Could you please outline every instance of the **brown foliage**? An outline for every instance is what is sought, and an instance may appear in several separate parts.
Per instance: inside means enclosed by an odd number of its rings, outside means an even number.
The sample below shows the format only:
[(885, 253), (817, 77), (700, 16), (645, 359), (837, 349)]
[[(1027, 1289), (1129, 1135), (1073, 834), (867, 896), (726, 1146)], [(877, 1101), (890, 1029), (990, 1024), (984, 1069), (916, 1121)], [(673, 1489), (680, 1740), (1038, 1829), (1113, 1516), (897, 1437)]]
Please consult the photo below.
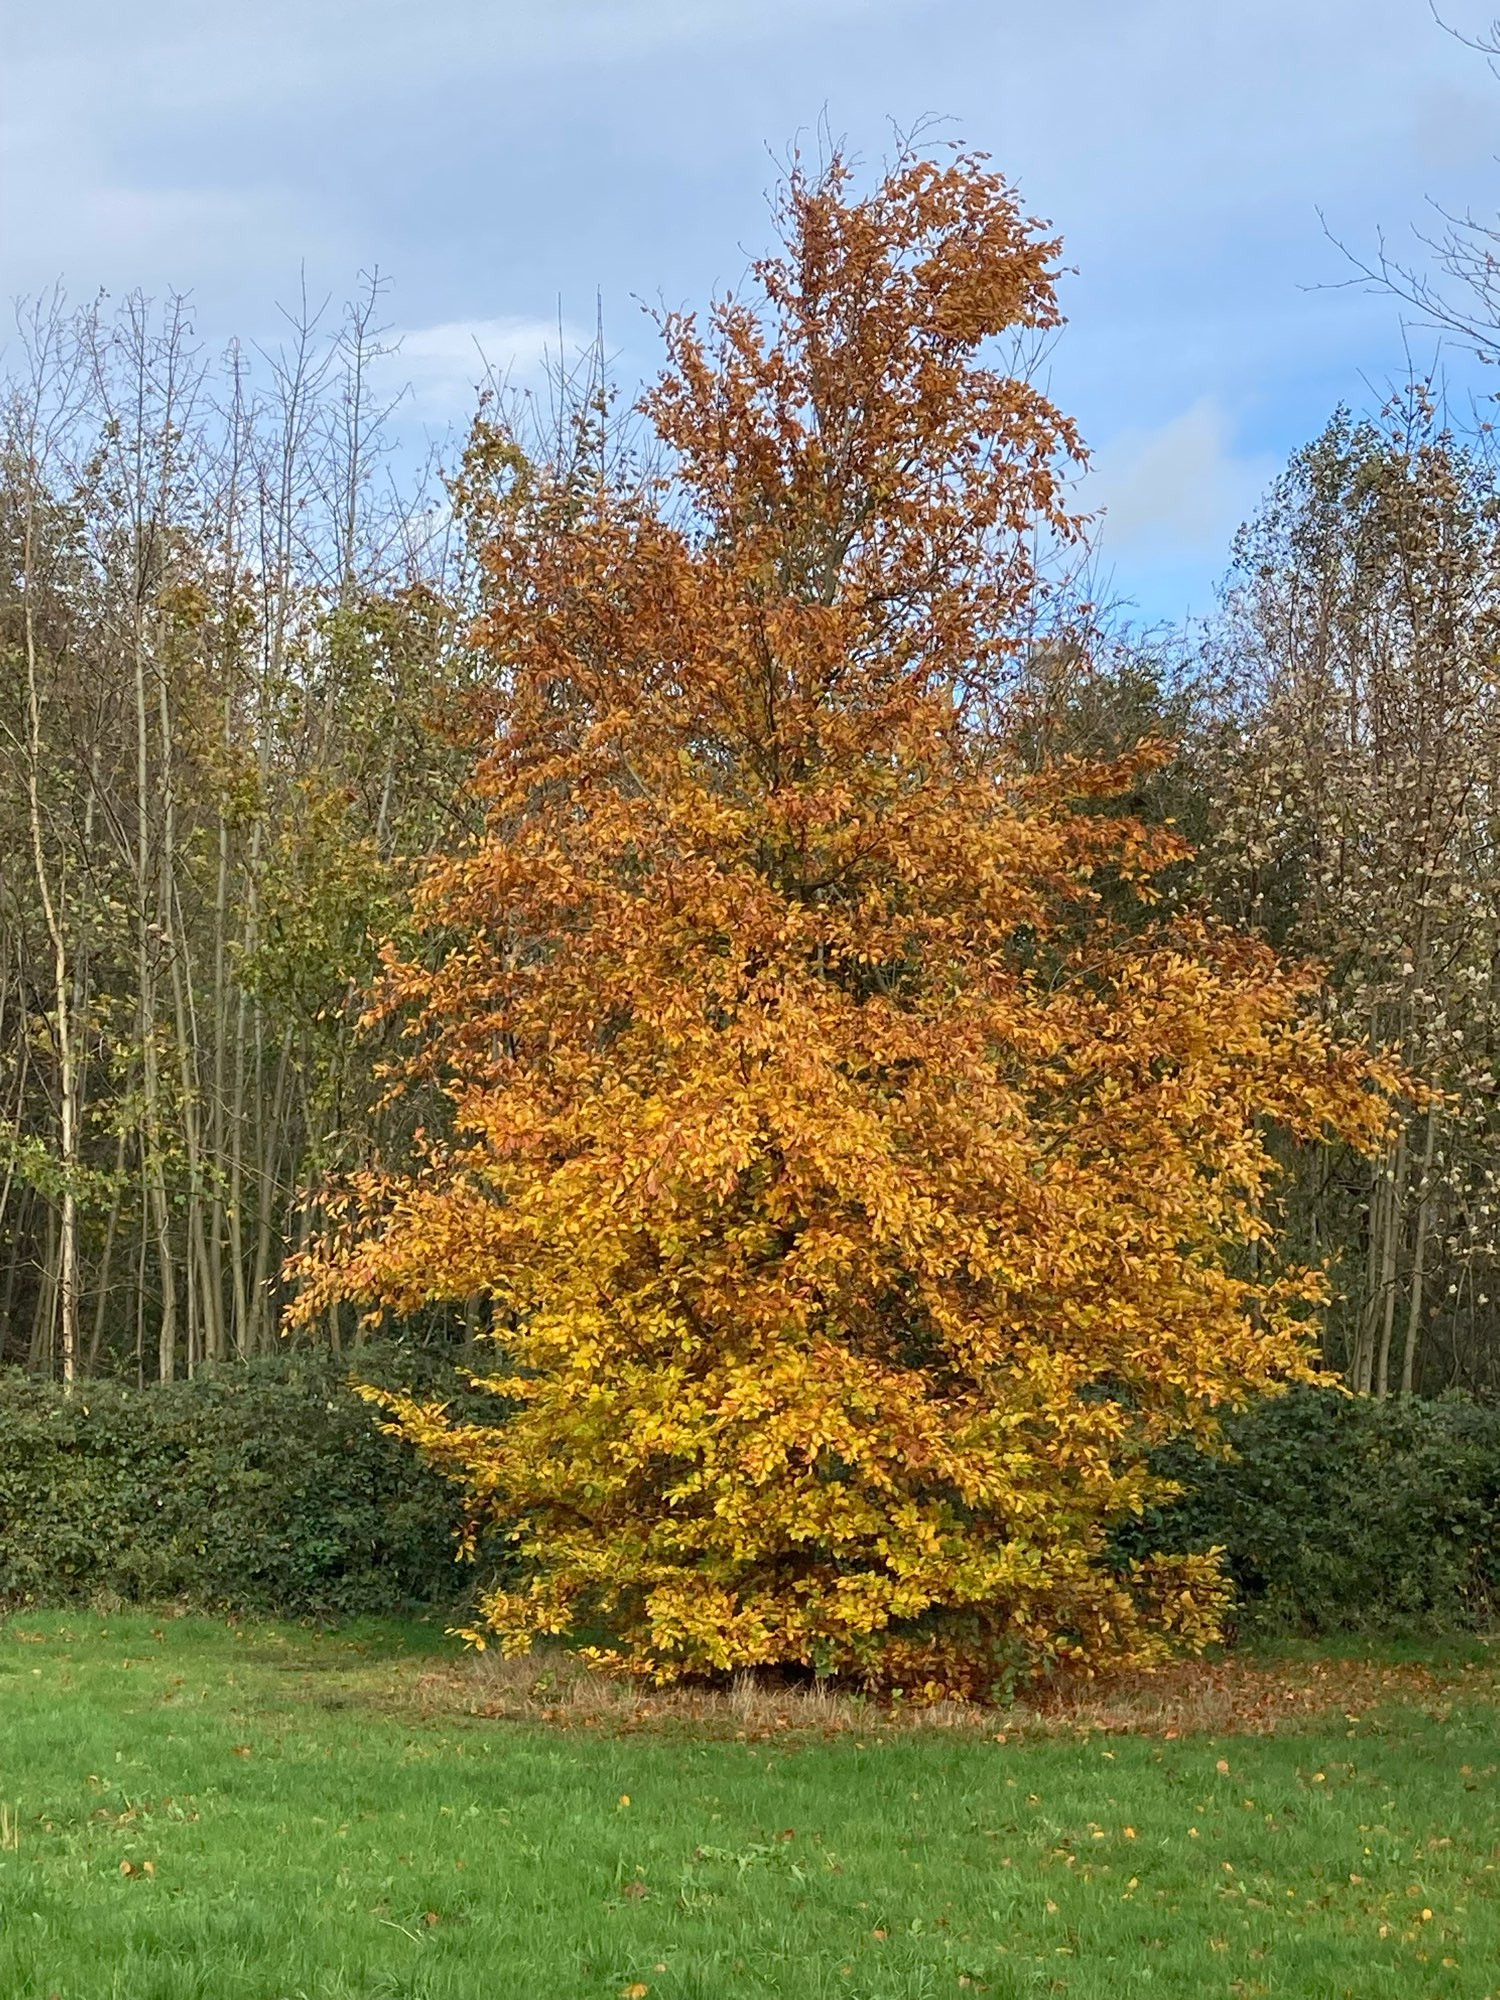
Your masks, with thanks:
[(399, 1425), (469, 1489), (475, 1518), (513, 1521), (530, 1578), (487, 1599), (484, 1618), (509, 1648), (597, 1617), (613, 1636), (602, 1658), (659, 1681), (785, 1663), (933, 1692), (982, 1693), (1009, 1667), (1147, 1661), (1212, 1635), (1224, 1591), (1210, 1558), (1110, 1568), (1109, 1529), (1150, 1497), (1149, 1447), (1301, 1371), (1317, 1275), (1237, 1256), (1266, 1237), (1264, 1123), (1378, 1143), (1387, 1073), (1328, 1040), (1304, 1006), (1314, 982), (1263, 948), (1192, 919), (1154, 930), (1110, 914), (1182, 851), (1173, 836), (1096, 809), (1160, 753), (1021, 774), (996, 727), (1011, 663), (1038, 611), (1037, 537), (1070, 532), (1058, 481), (1074, 432), (1032, 384), (992, 363), (996, 336), (1055, 323), (1052, 250), (981, 161), (908, 158), (865, 198), (840, 164), (785, 191), (786, 253), (757, 266), (758, 297), (664, 325), (669, 367), (645, 403), (670, 471), (636, 483), (529, 465), (493, 430), (476, 436), (466, 496), (490, 583), (479, 637), (493, 664), (492, 739), (473, 780), (487, 829), (471, 847), (433, 863), (416, 904), (429, 954), (389, 963), (380, 1012), (406, 1020), (410, 1076), (442, 1081), (456, 1126), (411, 1172), (351, 1188), (346, 1223), (304, 1267), (303, 1316), (342, 1296), (405, 1312), (441, 1296), (489, 1298), (515, 1419), (481, 1434), (398, 1398)]

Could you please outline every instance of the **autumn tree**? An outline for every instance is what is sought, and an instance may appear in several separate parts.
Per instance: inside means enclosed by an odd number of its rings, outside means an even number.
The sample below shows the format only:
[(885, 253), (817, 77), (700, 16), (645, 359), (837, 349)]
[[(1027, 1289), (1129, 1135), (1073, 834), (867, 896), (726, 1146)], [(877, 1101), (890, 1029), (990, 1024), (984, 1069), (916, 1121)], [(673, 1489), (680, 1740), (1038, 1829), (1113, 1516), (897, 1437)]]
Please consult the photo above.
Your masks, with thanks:
[(415, 906), (422, 951), (390, 955), (374, 1019), (405, 1023), (401, 1081), (447, 1090), (453, 1123), (408, 1166), (346, 1185), (341, 1223), (299, 1268), (301, 1319), (347, 1298), (396, 1314), (475, 1295), (487, 1302), (512, 1422), (481, 1433), (399, 1398), (394, 1421), (467, 1489), (473, 1522), (510, 1525), (524, 1572), (483, 1600), (483, 1626), (510, 1649), (593, 1622), (611, 1634), (599, 1657), (656, 1679), (774, 1665), (975, 1694), (1016, 1668), (1147, 1661), (1212, 1635), (1224, 1594), (1211, 1557), (1112, 1564), (1110, 1531), (1154, 1496), (1150, 1449), (1305, 1371), (1318, 1274), (1278, 1263), (1268, 1237), (1269, 1127), (1378, 1145), (1391, 1078), (1371, 1056), (1336, 1046), (1309, 1007), (1315, 977), (1205, 919), (1138, 920), (1181, 841), (1098, 804), (1136, 783), (1160, 752), (1031, 769), (1006, 750), (1006, 692), (1045, 595), (1038, 550), (1075, 532), (1062, 500), (1074, 429), (1012, 362), (1027, 337), (1057, 324), (1053, 245), (981, 159), (907, 156), (863, 196), (844, 164), (792, 174), (781, 198), (784, 251), (754, 266), (754, 295), (664, 323), (667, 369), (641, 406), (658, 442), (649, 474), (584, 450), (560, 468), (528, 461), (494, 428), (476, 432), (464, 498), (482, 553), (492, 702), (473, 786), (485, 830), (430, 866)]

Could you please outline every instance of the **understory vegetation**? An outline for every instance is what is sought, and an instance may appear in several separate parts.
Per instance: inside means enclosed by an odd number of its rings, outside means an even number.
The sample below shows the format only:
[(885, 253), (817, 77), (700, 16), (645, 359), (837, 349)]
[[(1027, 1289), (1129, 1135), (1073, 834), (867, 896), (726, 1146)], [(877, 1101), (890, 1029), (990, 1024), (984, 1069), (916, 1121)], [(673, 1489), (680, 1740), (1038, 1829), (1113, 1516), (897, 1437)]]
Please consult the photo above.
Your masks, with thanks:
[[(418, 1604), (457, 1607), (472, 1596), (474, 1572), (457, 1567), (458, 1510), (450, 1484), (376, 1427), (337, 1356), (292, 1352), (144, 1390), (103, 1379), (72, 1396), (13, 1369), (0, 1376), (0, 1602), (58, 1604), (109, 1600), (318, 1617), (394, 1613)], [(461, 1411), (477, 1402), (448, 1363), (428, 1354), (370, 1348), (360, 1358), (366, 1379), (424, 1383)], [(504, 1568), (504, 1551), (484, 1552), (492, 1568)], [(495, 1414), (489, 1398), (477, 1418)]]
[[(390, 1614), (421, 1605), (462, 1623), (482, 1592), (515, 1570), (515, 1552), (502, 1535), (478, 1546), (471, 1564), (457, 1560), (462, 1503), (453, 1484), (380, 1429), (349, 1381), (349, 1359), (294, 1351), (158, 1390), (98, 1382), (72, 1398), (15, 1370), (0, 1376), (0, 1601), (10, 1605), (139, 1604), (301, 1618)], [(1229, 1458), (1178, 1448), (1162, 1453), (1159, 1470), (1182, 1488), (1179, 1498), (1120, 1531), (1118, 1558), (1161, 1547), (1192, 1552), (1222, 1547), (1237, 1594), (1232, 1622), (1242, 1638), (1343, 1633), (1424, 1635), (1490, 1629), (1500, 1597), (1500, 1412), (1462, 1399), (1384, 1403), (1306, 1388), (1256, 1405), (1226, 1424)], [(505, 1420), (493, 1397), (473, 1391), (445, 1356), (370, 1346), (357, 1355), (362, 1379), (421, 1388), (470, 1424)]]

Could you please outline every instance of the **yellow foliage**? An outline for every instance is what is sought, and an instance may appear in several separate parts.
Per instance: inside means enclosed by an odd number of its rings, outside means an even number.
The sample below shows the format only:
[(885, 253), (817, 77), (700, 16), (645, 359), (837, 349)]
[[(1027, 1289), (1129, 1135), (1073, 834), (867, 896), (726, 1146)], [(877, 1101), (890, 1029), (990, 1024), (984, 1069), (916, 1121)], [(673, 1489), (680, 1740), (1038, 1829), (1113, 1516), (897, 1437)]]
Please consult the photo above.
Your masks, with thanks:
[(405, 1023), (408, 1076), (440, 1079), (454, 1103), (453, 1134), (406, 1171), (346, 1189), (342, 1223), (300, 1266), (304, 1318), (341, 1296), (400, 1313), (439, 1299), (489, 1299), (509, 1423), (476, 1429), (409, 1399), (385, 1398), (396, 1426), (467, 1490), (473, 1527), (511, 1526), (524, 1579), (484, 1600), (483, 1625), (507, 1650), (593, 1622), (612, 1635), (599, 1660), (657, 1680), (790, 1665), (933, 1693), (979, 1694), (1014, 1669), (1150, 1662), (1215, 1636), (1226, 1592), (1212, 1557), (1110, 1566), (1111, 1530), (1155, 1497), (1146, 1454), (1185, 1429), (1210, 1436), (1216, 1411), (1307, 1373), (1320, 1277), (1275, 1260), (1269, 1127), (1379, 1146), (1395, 1077), (1368, 1054), (1331, 1045), (1311, 1007), (1315, 976), (1201, 920), (1151, 918), (1151, 882), (1183, 849), (1109, 806), (1162, 747), (1115, 765), (1018, 775), (994, 719), (1039, 584), (1030, 555), (1038, 529), (1068, 535), (1056, 478), (1073, 433), (1033, 387), (984, 365), (983, 342), (1004, 329), (1055, 323), (1049, 258), (996, 176), (963, 158), (902, 161), (875, 194), (856, 200), (841, 166), (787, 190), (787, 255), (759, 266), (762, 305), (724, 304), (707, 332), (668, 321), (669, 370), (645, 406), (673, 460), (670, 476), (633, 485), (527, 468), (480, 436), (467, 495), (490, 582), (479, 638), (496, 663), (491, 735), (473, 782), (487, 825), (470, 847), (432, 864), (416, 902), (425, 958), (389, 962), (379, 1013)]

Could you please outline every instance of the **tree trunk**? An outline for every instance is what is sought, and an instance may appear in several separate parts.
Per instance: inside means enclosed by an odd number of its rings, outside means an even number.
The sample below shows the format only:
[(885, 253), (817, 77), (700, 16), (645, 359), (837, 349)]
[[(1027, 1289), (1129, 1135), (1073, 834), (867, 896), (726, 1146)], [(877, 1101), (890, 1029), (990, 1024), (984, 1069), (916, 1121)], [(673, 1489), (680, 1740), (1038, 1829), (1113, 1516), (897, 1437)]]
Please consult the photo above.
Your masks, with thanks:
[(1438, 1119), (1436, 1107), (1429, 1107), (1418, 1194), (1415, 1241), (1409, 1303), (1402, 1362), (1401, 1395), (1408, 1398), (1412, 1394), (1423, 1303), (1427, 1248), (1431, 1225), (1432, 1193), (1431, 1179), (1437, 1138)]

